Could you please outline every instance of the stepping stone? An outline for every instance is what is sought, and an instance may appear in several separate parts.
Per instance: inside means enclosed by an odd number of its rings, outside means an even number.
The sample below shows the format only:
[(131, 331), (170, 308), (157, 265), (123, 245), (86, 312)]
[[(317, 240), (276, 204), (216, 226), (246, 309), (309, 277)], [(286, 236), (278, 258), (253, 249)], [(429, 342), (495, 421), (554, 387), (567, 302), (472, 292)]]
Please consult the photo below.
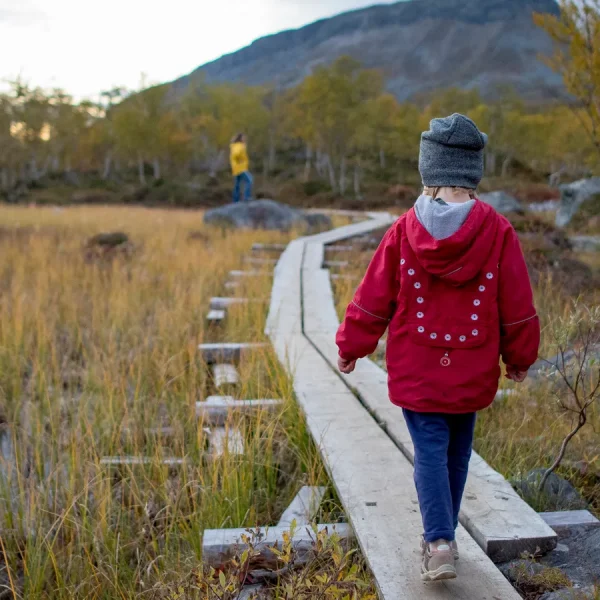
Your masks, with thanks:
[(542, 519), (559, 535), (567, 534), (573, 528), (594, 529), (600, 526), (600, 521), (587, 510), (574, 510), (572, 511), (564, 511), (539, 513)]
[(217, 389), (223, 388), (227, 386), (235, 386), (239, 385), (240, 381), (239, 373), (233, 364), (214, 364), (212, 367), (214, 382)]
[(226, 313), (225, 310), (218, 310), (214, 309), (210, 310), (207, 316), (207, 321), (211, 324), (222, 324), (226, 317)]
[(218, 427), (211, 431), (210, 440), (211, 455), (213, 458), (220, 457), (224, 455), (243, 455), (245, 450), (243, 437), (241, 433), (238, 429), (233, 429)]
[(272, 411), (283, 404), (281, 400), (270, 399), (248, 400), (236, 400), (230, 396), (211, 396), (205, 401), (196, 403), (196, 416), (205, 422), (217, 425), (224, 425), (232, 413), (248, 414), (262, 410)]
[(232, 363), (239, 362), (241, 355), (249, 351), (261, 349), (267, 347), (267, 343), (208, 343), (206, 344), (200, 344), (198, 347), (202, 355), (204, 361), (209, 364), (213, 364), (220, 361)]
[(327, 487), (303, 486), (290, 505), (284, 512), (277, 526), (280, 527), (291, 526), (295, 520), (297, 526), (309, 525), (316, 515), (326, 491)]
[(288, 247), (284, 244), (270, 244), (254, 243), (252, 247), (252, 251), (257, 252), (282, 252)]

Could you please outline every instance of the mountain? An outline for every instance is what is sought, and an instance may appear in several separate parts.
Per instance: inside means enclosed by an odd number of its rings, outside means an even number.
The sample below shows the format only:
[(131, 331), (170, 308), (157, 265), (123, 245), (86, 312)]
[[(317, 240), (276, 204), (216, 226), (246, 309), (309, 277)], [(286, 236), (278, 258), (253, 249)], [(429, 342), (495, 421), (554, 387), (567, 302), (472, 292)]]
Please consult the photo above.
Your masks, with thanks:
[(172, 82), (173, 92), (180, 96), (201, 73), (207, 82), (238, 82), (255, 85), (271, 84), (285, 88), (297, 84), (318, 65), (330, 63), (341, 55), (349, 55), (359, 60), (367, 67), (381, 69), (385, 74), (389, 90), (402, 101), (434, 89), (454, 86), (480, 89), (484, 97), (494, 97), (499, 85), (510, 84), (526, 99), (541, 100), (563, 93), (562, 80), (539, 60), (539, 55), (550, 55), (553, 48), (551, 39), (533, 23), (532, 14), (536, 12), (560, 14), (556, 0), (413, 0), (390, 5), (381, 5), (346, 13), (316, 22), (299, 29), (286, 31), (259, 39), (247, 47), (200, 67), (189, 75)]

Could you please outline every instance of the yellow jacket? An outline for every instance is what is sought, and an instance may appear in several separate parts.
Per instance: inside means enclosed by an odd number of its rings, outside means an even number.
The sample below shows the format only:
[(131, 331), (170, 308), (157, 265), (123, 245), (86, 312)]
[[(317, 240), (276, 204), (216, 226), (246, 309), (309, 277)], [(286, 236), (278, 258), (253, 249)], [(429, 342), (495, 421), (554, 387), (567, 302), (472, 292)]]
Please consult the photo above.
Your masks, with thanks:
[(231, 144), (230, 149), (230, 159), (233, 176), (239, 175), (249, 170), (249, 160), (245, 143), (241, 142)]

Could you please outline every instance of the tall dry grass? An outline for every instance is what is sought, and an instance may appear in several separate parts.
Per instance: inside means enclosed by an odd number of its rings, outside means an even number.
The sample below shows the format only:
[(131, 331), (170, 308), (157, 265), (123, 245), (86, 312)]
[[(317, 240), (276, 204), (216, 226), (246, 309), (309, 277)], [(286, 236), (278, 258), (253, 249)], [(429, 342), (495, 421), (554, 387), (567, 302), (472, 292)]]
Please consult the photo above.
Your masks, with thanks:
[[(253, 242), (286, 242), (285, 234), (258, 232), (228, 232), (203, 227), (201, 213), (122, 208), (85, 207), (62, 210), (1, 207), (0, 212), (0, 482), (0, 598), (55, 599), (153, 597), (151, 592), (195, 568), (200, 560), (203, 529), (273, 524), (301, 485), (326, 482), (319, 456), (311, 443), (293, 397), (290, 381), (269, 348), (252, 354), (239, 365), (243, 383), (236, 395), (241, 398), (282, 398), (283, 406), (275, 415), (264, 413), (230, 422), (244, 433), (245, 456), (227, 455), (216, 461), (206, 459), (207, 437), (195, 414), (195, 403), (210, 391), (210, 374), (196, 347), (206, 341), (265, 341), (263, 333), (266, 303), (235, 308), (223, 330), (207, 330), (206, 319), (210, 296), (232, 294), (223, 288), (229, 269), (242, 268), (242, 255), (248, 253)], [(105, 231), (123, 231), (130, 236), (131, 248), (110, 258), (90, 256), (85, 247), (90, 236)], [(101, 464), (101, 456), (151, 456), (152, 464), (111, 469)], [(270, 282), (259, 279), (246, 281), (238, 293), (253, 298), (269, 298)], [(162, 457), (185, 457), (185, 466), (176, 470), (161, 465)], [(174, 428), (174, 435), (155, 435), (144, 430), (166, 426)]]

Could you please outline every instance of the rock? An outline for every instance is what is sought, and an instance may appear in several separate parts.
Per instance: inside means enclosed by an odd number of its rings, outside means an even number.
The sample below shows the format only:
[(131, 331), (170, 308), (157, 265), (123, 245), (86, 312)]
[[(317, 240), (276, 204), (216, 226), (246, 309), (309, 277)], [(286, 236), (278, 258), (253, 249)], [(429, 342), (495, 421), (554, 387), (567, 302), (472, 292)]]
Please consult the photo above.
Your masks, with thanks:
[(580, 353), (573, 350), (568, 350), (563, 354), (559, 354), (548, 359), (540, 359), (532, 366), (528, 375), (534, 379), (538, 379), (544, 377), (552, 380), (560, 376), (557, 372), (558, 367), (569, 375), (574, 371), (577, 373), (580, 366), (584, 366), (586, 369), (593, 365), (590, 361), (600, 362), (600, 344), (592, 344), (588, 350), (585, 365), (580, 365), (579, 362), (583, 357), (579, 358)]
[(568, 588), (552, 592), (548, 592), (542, 595), (538, 600), (595, 600), (594, 590), (591, 586), (586, 588)]
[(534, 505), (543, 502), (545, 511), (575, 510), (588, 508), (588, 504), (575, 488), (565, 479), (554, 473), (550, 475), (545, 484), (540, 496), (539, 485), (545, 472), (545, 469), (536, 469), (529, 472), (525, 478), (510, 480), (513, 486), (528, 503)]
[(513, 212), (524, 214), (524, 208), (518, 200), (504, 191), (493, 191), (495, 192), (480, 194), (479, 199), (491, 205), (498, 213), (505, 214)]
[(593, 252), (600, 251), (600, 236), (594, 236), (580, 235), (570, 237), (569, 240), (573, 248), (576, 250), (584, 252)]
[(529, 577), (541, 574), (547, 567), (533, 561), (524, 559), (518, 559), (499, 565), (499, 569), (508, 580), (513, 584), (527, 576)]
[(568, 184), (560, 185), (561, 197), (561, 204), (556, 216), (556, 226), (563, 227), (569, 225), (584, 203), (589, 200), (596, 204), (600, 198), (600, 177), (588, 179), (584, 179)]
[(307, 233), (312, 234), (322, 232), (331, 229), (333, 226), (332, 221), (330, 217), (324, 214), (320, 213), (308, 213), (304, 215), (306, 221), (308, 225), (308, 229)]
[(90, 238), (87, 244), (88, 247), (100, 246), (106, 248), (113, 248), (129, 242), (128, 236), (122, 232), (115, 232), (113, 233), (102, 233)]
[(547, 200), (540, 202), (535, 202), (528, 205), (528, 209), (533, 212), (546, 212), (550, 211), (553, 212), (559, 210), (560, 202), (557, 200)]
[(244, 228), (289, 231), (296, 226), (304, 230), (317, 227), (331, 226), (331, 220), (324, 215), (314, 214), (308, 215), (287, 205), (270, 200), (263, 199), (254, 201), (231, 204), (207, 211), (204, 216), (204, 223), (229, 228)]

